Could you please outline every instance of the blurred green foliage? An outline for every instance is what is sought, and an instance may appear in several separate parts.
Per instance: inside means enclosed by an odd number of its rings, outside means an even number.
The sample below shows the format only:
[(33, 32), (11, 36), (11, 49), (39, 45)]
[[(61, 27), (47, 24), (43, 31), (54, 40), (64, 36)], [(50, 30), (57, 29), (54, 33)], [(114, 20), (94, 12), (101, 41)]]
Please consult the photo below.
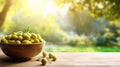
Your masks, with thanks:
[(90, 14), (91, 12), (93, 16), (100, 17), (101, 16), (106, 18), (110, 20), (119, 19), (120, 17), (120, 9), (119, 11), (120, 7), (120, 3), (119, 5), (120, 0), (62, 0), (58, 1), (60, 0), (55, 0), (55, 1), (59, 6), (60, 4), (60, 7), (65, 5), (66, 4), (71, 4), (69, 8), (72, 12), (76, 12), (76, 10), (86, 10), (90, 12)]
[(115, 46), (116, 44), (117, 43), (118, 43), (117, 39), (114, 35), (114, 34), (110, 32), (106, 32), (106, 33), (103, 34), (105, 35), (98, 35), (96, 38), (96, 40), (95, 45), (98, 46)]
[[(46, 45), (45, 50), (49, 52), (120, 52), (120, 49), (117, 47), (113, 47), (99, 46), (78, 46), (80, 47), (76, 46), (72, 46), (66, 45), (62, 46), (56, 45), (52, 46), (54, 45)], [(63, 48), (64, 48), (64, 49), (63, 50)]]
[(74, 46), (94, 46), (95, 42), (95, 37), (90, 35), (91, 36), (80, 35), (82, 36), (75, 36), (71, 37), (71, 38), (68, 42), (69, 45)]

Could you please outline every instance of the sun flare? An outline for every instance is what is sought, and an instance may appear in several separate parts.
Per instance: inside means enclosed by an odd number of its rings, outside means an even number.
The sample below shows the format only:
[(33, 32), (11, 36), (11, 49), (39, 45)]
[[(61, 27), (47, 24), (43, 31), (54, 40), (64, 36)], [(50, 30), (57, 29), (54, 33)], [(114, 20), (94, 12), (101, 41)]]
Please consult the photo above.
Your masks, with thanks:
[(25, 5), (26, 9), (30, 9), (28, 10), (34, 13), (38, 12), (36, 13), (42, 13), (42, 14), (47, 16), (47, 15), (51, 14), (55, 14), (58, 9), (58, 8), (55, 4), (53, 0), (27, 0)]

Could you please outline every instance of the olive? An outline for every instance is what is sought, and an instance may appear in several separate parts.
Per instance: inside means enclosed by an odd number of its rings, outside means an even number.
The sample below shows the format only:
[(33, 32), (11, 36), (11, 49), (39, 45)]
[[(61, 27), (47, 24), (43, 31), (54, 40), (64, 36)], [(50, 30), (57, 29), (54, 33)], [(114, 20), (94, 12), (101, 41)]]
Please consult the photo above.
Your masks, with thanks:
[(22, 36), (18, 36), (18, 40), (21, 40), (19, 41), (23, 40), (23, 37)]
[(30, 36), (28, 35), (26, 34), (28, 33), (24, 33), (23, 35), (23, 39), (28, 40), (30, 40)]
[(41, 38), (40, 34), (36, 34), (38, 39)]
[(18, 39), (17, 35), (12, 35), (12, 40), (17, 40)]
[(34, 43), (34, 39), (29, 40), (33, 43)]
[(4, 43), (7, 44), (8, 44), (8, 40), (5, 40)]
[(8, 40), (8, 43), (15, 43), (15, 40)]
[(8, 39), (7, 41), (4, 37), (2, 40), (1, 38), (1, 43), (3, 43), (8, 44)]
[(43, 42), (43, 39), (41, 38), (39, 38), (39, 42)]
[(57, 59), (55, 55), (51, 53), (49, 53), (49, 58), (50, 58), (54, 61), (58, 60)]
[(1, 41), (3, 44), (6, 39), (4, 38), (3, 38), (2, 37)]
[(51, 53), (49, 53), (48, 57), (49, 55), (49, 58), (52, 58), (54, 55)]
[(31, 37), (32, 39), (36, 39), (37, 37), (37, 35), (33, 33), (32, 33)]
[(41, 61), (42, 65), (46, 65), (48, 61), (47, 60), (46, 58), (42, 58)]
[(20, 32), (17, 33), (18, 36), (22, 36), (23, 33), (22, 32), (18, 33)]
[(27, 44), (31, 44), (31, 41), (27, 40), (23, 40), (22, 43)]
[(10, 40), (12, 37), (12, 35), (9, 35), (5, 38), (8, 40)]
[(13, 35), (17, 35), (16, 31), (15, 33), (14, 31)]
[(57, 60), (56, 56), (52, 56), (52, 60), (55, 61)]
[(39, 39), (35, 39), (34, 42), (35, 43), (39, 43), (40, 42)]
[(21, 41), (17, 40), (16, 42), (17, 44), (21, 44)]
[(43, 57), (46, 57), (47, 56), (47, 52), (43, 51), (42, 53)]

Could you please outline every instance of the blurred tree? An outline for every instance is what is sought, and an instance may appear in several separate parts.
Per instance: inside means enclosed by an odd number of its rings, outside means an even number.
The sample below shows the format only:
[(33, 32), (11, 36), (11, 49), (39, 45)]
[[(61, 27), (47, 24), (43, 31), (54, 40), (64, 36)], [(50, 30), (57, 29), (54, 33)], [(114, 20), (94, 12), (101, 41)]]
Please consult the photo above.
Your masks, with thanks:
[[(69, 10), (74, 13), (78, 12), (78, 10), (81, 11), (85, 10), (89, 12), (91, 15), (91, 16), (98, 17), (103, 17), (110, 21), (112, 21), (119, 20), (120, 18), (120, 0), (55, 0), (55, 2), (59, 5), (57, 6), (61, 6), (59, 7), (66, 5), (64, 4), (69, 4)], [(120, 30), (119, 26), (116, 26), (118, 25), (114, 23), (110, 26), (112, 27), (109, 27), (110, 31), (112, 31), (116, 36), (120, 36), (119, 35), (117, 32), (119, 30)], [(75, 25), (78, 26), (78, 24)]]
[[(94, 19), (94, 18), (89, 15), (86, 11), (80, 11), (76, 10), (76, 12), (74, 13), (70, 11), (68, 11), (67, 16), (68, 23), (69, 21), (71, 25), (72, 24), (74, 27), (75, 32), (80, 35), (84, 33), (84, 34), (88, 34), (92, 32), (93, 28), (92, 28), (91, 24)], [(87, 21), (86, 19), (87, 17)]]
[(120, 27), (118, 27), (114, 24), (110, 25), (112, 26), (109, 26), (110, 31), (113, 33), (114, 33), (115, 37), (118, 37), (120, 34), (118, 31), (119, 29), (120, 31)]
[(77, 10), (75, 9), (83, 10), (87, 10), (93, 15), (94, 13), (94, 16), (98, 17), (96, 16), (100, 17), (101, 16), (106, 18), (110, 20), (119, 19), (120, 17), (120, 0), (55, 0), (55, 1), (58, 5), (62, 5), (63, 6), (65, 4), (70, 4), (70, 7), (69, 7), (71, 11), (75, 12)]
[(7, 13), (9, 9), (11, 4), (11, 0), (5, 0), (6, 2), (1, 12), (0, 13), (0, 26), (2, 26), (5, 20), (6, 16)]
[(94, 20), (91, 24), (92, 29), (92, 33), (99, 35), (97, 34), (99, 34), (103, 35), (105, 32), (107, 27), (111, 26), (109, 22), (105, 19), (101, 17), (102, 18), (98, 18)]

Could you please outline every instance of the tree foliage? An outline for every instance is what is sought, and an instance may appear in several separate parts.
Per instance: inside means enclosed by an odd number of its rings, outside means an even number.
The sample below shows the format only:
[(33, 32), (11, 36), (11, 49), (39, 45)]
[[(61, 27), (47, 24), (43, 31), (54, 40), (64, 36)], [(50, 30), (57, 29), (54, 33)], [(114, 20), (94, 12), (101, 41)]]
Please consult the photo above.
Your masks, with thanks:
[(93, 16), (97, 17), (101, 17), (101, 16), (106, 18), (107, 19), (111, 20), (118, 19), (120, 18), (120, 0), (55, 0), (55, 1), (58, 5), (63, 6), (66, 4), (70, 4), (70, 6), (69, 7), (71, 11), (75, 12), (77, 10), (88, 10)]
[[(93, 20), (95, 19), (89, 15), (86, 11), (78, 11), (75, 13), (69, 11), (67, 14), (67, 19), (70, 24), (72, 24), (73, 27), (74, 25), (74, 29), (77, 34), (80, 34), (78, 35), (85, 33), (83, 34), (88, 34), (92, 32), (93, 29), (91, 25)], [(86, 19), (87, 17), (87, 21)], [(89, 27), (89, 31), (88, 29)]]

